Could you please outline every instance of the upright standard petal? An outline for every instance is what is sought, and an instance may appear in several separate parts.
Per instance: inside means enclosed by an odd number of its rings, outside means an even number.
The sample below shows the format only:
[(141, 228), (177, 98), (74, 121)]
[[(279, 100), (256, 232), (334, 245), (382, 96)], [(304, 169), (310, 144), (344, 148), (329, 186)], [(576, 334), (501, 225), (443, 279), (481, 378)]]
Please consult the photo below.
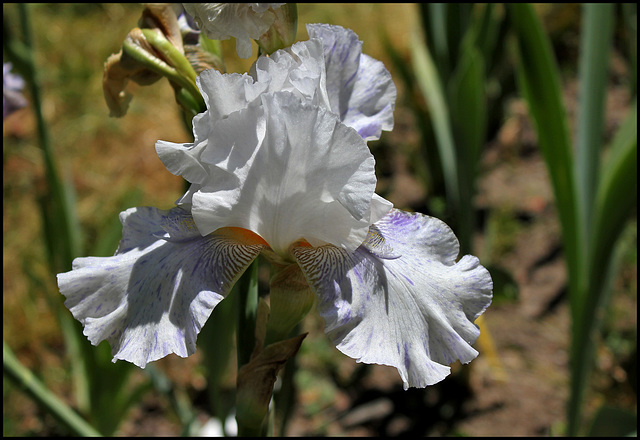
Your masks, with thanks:
[(261, 106), (261, 95), (285, 91), (293, 93), (301, 99), (331, 111), (346, 125), (353, 128), (367, 141), (379, 138), (382, 130), (392, 130), (396, 90), (390, 75), (382, 63), (361, 53), (362, 44), (355, 33), (339, 26), (319, 25), (309, 25), (310, 40), (296, 43), (287, 49), (274, 52), (270, 57), (261, 56), (252, 66), (249, 74), (225, 74), (212, 69), (201, 72), (196, 81), (208, 109), (193, 119), (194, 142), (190, 144), (179, 144), (162, 141), (157, 141), (156, 148), (160, 158), (170, 172), (182, 176), (190, 182), (200, 184), (207, 178), (207, 168), (201, 164), (201, 154), (210, 138), (220, 135), (213, 127), (216, 122), (250, 106)]
[(388, 131), (393, 128), (393, 114), (397, 92), (390, 74), (381, 62), (362, 53), (362, 43), (354, 32), (339, 26), (324, 24), (307, 24), (307, 30), (311, 39), (318, 39), (322, 41), (326, 66), (326, 86), (332, 111), (340, 116), (342, 122), (352, 127), (366, 140), (375, 140), (380, 138), (382, 130)]
[(466, 364), (478, 355), (472, 347), (480, 332), (473, 322), (489, 306), (492, 296), (492, 280), (487, 270), (472, 256), (465, 256), (456, 263), (459, 246), (454, 234), (447, 225), (437, 219), (420, 214), (412, 214), (394, 209), (380, 221), (372, 225), (366, 242), (353, 253), (331, 246), (317, 247), (297, 247), (292, 250), (310, 285), (319, 296), (318, 309), (325, 322), (325, 331), (339, 350), (361, 362), (388, 365), (397, 367), (405, 387), (423, 387), (439, 382), (450, 373), (449, 365), (457, 359)]
[(58, 274), (58, 284), (61, 292), (66, 298), (65, 305), (84, 326), (84, 333), (94, 346), (106, 339), (111, 346), (114, 359), (127, 360), (143, 368), (148, 363), (172, 353), (185, 357), (195, 352), (196, 337), (214, 308), (229, 292), (235, 282), (264, 246), (262, 242), (250, 239), (229, 230), (205, 237), (200, 235), (190, 215), (178, 207), (165, 212), (154, 208), (131, 208), (121, 214), (123, 237), (115, 256), (77, 258), (74, 262), (72, 271)]
[(201, 162), (201, 154), (207, 146), (209, 138), (220, 134), (212, 129), (216, 122), (250, 106), (261, 106), (261, 94), (288, 91), (295, 94), (301, 98), (329, 109), (328, 99), (326, 95), (323, 52), (319, 40), (297, 43), (287, 51), (278, 51), (270, 57), (260, 57), (252, 67), (252, 74), (223, 74), (213, 69), (202, 72), (196, 81), (207, 106), (207, 111), (194, 117), (193, 124), (194, 142), (181, 144), (159, 140), (156, 144), (156, 150), (162, 162), (171, 173), (182, 176), (191, 183), (200, 184), (208, 178), (208, 168)]
[(205, 234), (226, 226), (235, 226), (250, 230), (262, 237), (276, 253), (287, 257), (289, 245), (303, 238), (313, 245), (330, 243), (354, 251), (366, 237), (373, 213), (379, 217), (381, 209), (389, 210), (390, 206), (373, 199), (376, 182), (373, 157), (365, 143), (354, 130), (339, 122), (335, 114), (301, 100), (291, 93), (279, 92), (262, 96), (262, 106), (249, 108), (231, 115), (217, 124), (214, 129), (218, 135), (209, 139), (209, 148), (202, 153), (201, 160), (216, 168), (210, 172), (211, 179), (192, 195), (192, 213), (200, 231)]
[(183, 5), (188, 13), (193, 16), (202, 30), (209, 38), (217, 40), (224, 40), (232, 37), (236, 38), (236, 48), (238, 55), (242, 58), (249, 58), (251, 54), (251, 39), (258, 39), (269, 30), (276, 18), (272, 10), (280, 7), (284, 3), (184, 3)]

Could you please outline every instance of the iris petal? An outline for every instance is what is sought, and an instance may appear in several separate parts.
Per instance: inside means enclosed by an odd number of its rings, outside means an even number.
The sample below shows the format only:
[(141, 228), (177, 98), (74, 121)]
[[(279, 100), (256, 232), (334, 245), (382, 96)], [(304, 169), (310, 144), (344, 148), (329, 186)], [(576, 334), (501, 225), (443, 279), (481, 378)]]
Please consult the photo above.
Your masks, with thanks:
[[(355, 131), (341, 123), (333, 113), (303, 101), (287, 91), (262, 96), (262, 106), (248, 108), (233, 114), (216, 125), (217, 136), (209, 140), (209, 149), (202, 154), (202, 160), (216, 166), (208, 182), (192, 195), (192, 213), (201, 233), (206, 234), (221, 227), (234, 226), (251, 230), (267, 241), (273, 250), (282, 255), (287, 254), (289, 245), (302, 238), (313, 244), (329, 243), (352, 250), (356, 249), (365, 238), (371, 221), (390, 209), (390, 204), (377, 197), (372, 203), (376, 182), (373, 158), (364, 141)], [(251, 130), (246, 127), (258, 127)]]
[(110, 343), (114, 359), (127, 360), (143, 368), (148, 363), (172, 353), (185, 357), (195, 352), (197, 335), (214, 308), (229, 292), (235, 282), (264, 246), (258, 242), (238, 241), (237, 236), (226, 233), (202, 237), (189, 214), (179, 208), (163, 211), (152, 208), (132, 208), (122, 213), (123, 237), (116, 255), (109, 257), (87, 257), (74, 260), (73, 270), (58, 275), (58, 284), (61, 292), (66, 298), (65, 305), (84, 326), (84, 333), (95, 346), (104, 339)]
[(341, 121), (347, 125), (353, 127), (366, 141), (379, 139), (382, 130), (391, 130), (393, 126), (393, 114), (397, 92), (391, 76), (383, 63), (362, 53), (362, 43), (354, 32), (339, 26), (324, 24), (308, 24), (307, 28), (310, 38), (316, 38), (322, 41), (326, 66), (326, 86), (332, 111), (340, 116)]
[(325, 320), (325, 331), (339, 350), (361, 362), (388, 365), (397, 367), (405, 387), (423, 387), (439, 382), (450, 373), (449, 365), (457, 359), (466, 364), (478, 355), (471, 345), (480, 334), (473, 322), (491, 303), (492, 280), (488, 272), (474, 256), (466, 256), (456, 263), (455, 259), (459, 250), (458, 242), (450, 228), (437, 219), (420, 214), (410, 214), (395, 209), (373, 226), (364, 244), (353, 253), (331, 246), (317, 248), (297, 247), (292, 250), (308, 281), (319, 297), (318, 310)]
[(184, 5), (187, 12), (194, 17), (204, 33), (210, 38), (216, 40), (224, 40), (232, 37), (236, 37), (236, 51), (241, 58), (249, 58), (251, 54), (251, 39), (257, 39), (268, 30), (275, 20), (275, 14), (268, 9), (280, 7), (283, 3), (186, 3)]

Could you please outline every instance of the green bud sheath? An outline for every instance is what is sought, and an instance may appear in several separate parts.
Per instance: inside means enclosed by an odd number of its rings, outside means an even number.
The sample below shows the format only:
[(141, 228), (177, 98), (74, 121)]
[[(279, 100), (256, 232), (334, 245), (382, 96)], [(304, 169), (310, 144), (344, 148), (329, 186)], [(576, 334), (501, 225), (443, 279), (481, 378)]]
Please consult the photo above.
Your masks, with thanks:
[(277, 375), (288, 359), (295, 356), (307, 334), (302, 334), (287, 340), (268, 345), (258, 353), (254, 352), (251, 361), (240, 368), (237, 379), (236, 410), (236, 418), (240, 431), (238, 432), (239, 436), (256, 436), (260, 435), (263, 422), (267, 413)]
[(297, 264), (289, 264), (291, 265), (282, 266), (271, 279), (270, 288), (270, 300), (271, 312), (267, 327), (267, 343), (283, 340), (288, 337), (290, 333), (294, 328), (307, 314), (313, 305), (316, 297), (310, 289), (306, 280), (300, 268)]

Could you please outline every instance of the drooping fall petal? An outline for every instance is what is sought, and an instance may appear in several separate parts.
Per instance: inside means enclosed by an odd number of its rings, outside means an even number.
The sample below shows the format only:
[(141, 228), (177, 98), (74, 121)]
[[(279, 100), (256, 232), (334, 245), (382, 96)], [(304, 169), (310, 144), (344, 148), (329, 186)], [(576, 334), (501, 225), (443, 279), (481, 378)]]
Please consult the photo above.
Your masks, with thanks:
[(325, 320), (325, 331), (339, 350), (360, 362), (388, 365), (397, 367), (405, 387), (424, 387), (439, 382), (450, 373), (448, 365), (457, 360), (468, 364), (478, 353), (471, 345), (478, 338), (479, 330), (472, 322), (489, 306), (492, 296), (492, 280), (487, 270), (472, 256), (465, 256), (456, 263), (459, 246), (453, 232), (440, 220), (420, 214), (412, 214), (394, 209), (386, 216), (372, 226), (369, 236), (363, 245), (353, 253), (331, 246), (314, 248), (298, 246), (292, 250), (313, 290), (318, 294), (318, 311)]
[(195, 352), (196, 337), (214, 308), (229, 292), (234, 283), (264, 246), (258, 242), (250, 242), (229, 230), (203, 238), (198, 232), (190, 215), (178, 207), (165, 212), (153, 208), (131, 208), (121, 214), (123, 237), (115, 255), (111, 257), (87, 257), (74, 260), (73, 271), (58, 274), (58, 284), (61, 292), (66, 298), (65, 305), (84, 326), (84, 333), (95, 346), (104, 339), (110, 343), (114, 359), (126, 360), (143, 368), (148, 363), (172, 353), (185, 357)]

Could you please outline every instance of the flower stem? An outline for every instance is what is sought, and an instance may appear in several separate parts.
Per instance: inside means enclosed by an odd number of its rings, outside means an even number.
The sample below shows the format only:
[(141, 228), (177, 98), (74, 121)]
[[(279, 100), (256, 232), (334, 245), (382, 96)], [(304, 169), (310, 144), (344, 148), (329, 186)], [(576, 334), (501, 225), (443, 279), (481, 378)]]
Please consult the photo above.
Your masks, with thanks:
[(258, 284), (257, 280), (258, 266), (257, 261), (254, 261), (244, 274), (243, 274), (238, 282), (238, 306), (237, 335), (237, 360), (238, 368), (249, 362), (255, 345), (255, 331), (258, 303)]
[[(250, 361), (251, 355), (255, 346), (255, 331), (258, 303), (258, 284), (257, 280), (258, 268), (258, 262), (254, 261), (244, 274), (243, 274), (238, 282), (238, 293), (237, 304), (238, 308), (237, 331), (237, 365), (239, 370)], [(261, 436), (261, 431), (260, 427), (248, 426), (243, 422), (242, 418), (236, 418), (238, 425), (238, 436)]]

